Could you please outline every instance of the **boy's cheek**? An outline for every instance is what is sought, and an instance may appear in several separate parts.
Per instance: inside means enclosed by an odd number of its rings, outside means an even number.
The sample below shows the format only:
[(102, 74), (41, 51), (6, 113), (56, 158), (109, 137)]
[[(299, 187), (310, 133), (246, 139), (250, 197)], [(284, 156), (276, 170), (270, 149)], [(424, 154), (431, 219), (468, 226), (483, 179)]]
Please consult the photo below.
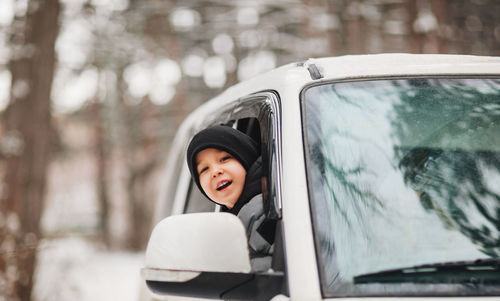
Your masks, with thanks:
[(200, 177), (199, 182), (200, 180), (200, 185), (205, 193), (209, 192), (208, 191), (208, 187), (209, 188), (208, 184), (205, 178), (204, 177)]

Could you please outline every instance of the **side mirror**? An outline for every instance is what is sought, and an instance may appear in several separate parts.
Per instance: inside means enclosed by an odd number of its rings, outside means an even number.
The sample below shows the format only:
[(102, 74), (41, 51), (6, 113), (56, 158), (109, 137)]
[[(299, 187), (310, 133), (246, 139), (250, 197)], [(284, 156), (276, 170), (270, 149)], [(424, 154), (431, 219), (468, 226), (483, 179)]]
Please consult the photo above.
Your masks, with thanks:
[(238, 217), (228, 213), (196, 213), (167, 217), (154, 227), (146, 251), (145, 266), (142, 270), (142, 274), (150, 291), (156, 294), (165, 295), (173, 295), (202, 298), (256, 300), (269, 298), (279, 293), (282, 287), (283, 273), (270, 272), (262, 273), (252, 273), (246, 236), (244, 227)]

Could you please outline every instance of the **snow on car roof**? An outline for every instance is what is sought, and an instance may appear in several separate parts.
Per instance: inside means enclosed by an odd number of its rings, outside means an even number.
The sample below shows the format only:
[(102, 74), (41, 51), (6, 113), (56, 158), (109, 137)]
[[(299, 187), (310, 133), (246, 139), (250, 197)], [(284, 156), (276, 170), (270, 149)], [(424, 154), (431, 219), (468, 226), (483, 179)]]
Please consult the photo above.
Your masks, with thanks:
[(470, 74), (500, 74), (500, 57), (464, 55), (424, 54), (413, 54), (392, 53), (388, 54), (360, 55), (352, 55), (328, 58), (310, 59), (305, 63), (318, 65), (323, 72), (324, 77), (329, 79), (336, 78), (371, 77), (386, 76), (391, 76), (443, 74), (451, 75)]
[(396, 76), (441, 75), (491, 74), (500, 74), (500, 57), (495, 57), (463, 55), (427, 54), (412, 54), (390, 53), (388, 54), (351, 55), (323, 58), (310, 59), (304, 62), (293, 63), (277, 68), (235, 85), (224, 92), (223, 95), (230, 94), (237, 96), (254, 92), (261, 86), (260, 90), (277, 89), (291, 84), (303, 86), (314, 81), (307, 68), (313, 64), (317, 66), (322, 75), (321, 80), (345, 79), (354, 78)]

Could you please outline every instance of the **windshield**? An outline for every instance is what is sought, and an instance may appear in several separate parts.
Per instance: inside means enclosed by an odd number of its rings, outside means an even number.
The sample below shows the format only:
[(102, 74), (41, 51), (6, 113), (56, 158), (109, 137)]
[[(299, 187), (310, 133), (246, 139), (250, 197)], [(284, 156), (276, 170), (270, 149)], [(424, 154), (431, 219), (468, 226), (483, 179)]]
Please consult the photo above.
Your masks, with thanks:
[[(500, 255), (500, 79), (418, 78), (414, 79), (380, 80), (326, 84), (309, 88), (303, 94), (303, 114), (309, 189), (323, 295), (328, 296), (387, 295), (479, 295), (500, 293), (500, 276), (498, 259)], [(489, 262), (485, 266), (477, 262)], [(452, 277), (458, 273), (464, 277)]]

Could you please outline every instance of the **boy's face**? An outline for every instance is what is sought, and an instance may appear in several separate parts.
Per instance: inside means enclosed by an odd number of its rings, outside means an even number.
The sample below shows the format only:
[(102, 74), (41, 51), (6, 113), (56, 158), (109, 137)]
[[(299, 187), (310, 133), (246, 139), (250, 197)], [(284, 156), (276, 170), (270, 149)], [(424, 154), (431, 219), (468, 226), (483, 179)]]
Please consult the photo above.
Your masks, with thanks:
[(200, 184), (207, 196), (218, 204), (224, 205), (228, 208), (232, 208), (240, 196), (244, 187), (246, 174), (246, 170), (240, 162), (227, 152), (212, 148), (201, 150), (196, 156), (197, 169)]

